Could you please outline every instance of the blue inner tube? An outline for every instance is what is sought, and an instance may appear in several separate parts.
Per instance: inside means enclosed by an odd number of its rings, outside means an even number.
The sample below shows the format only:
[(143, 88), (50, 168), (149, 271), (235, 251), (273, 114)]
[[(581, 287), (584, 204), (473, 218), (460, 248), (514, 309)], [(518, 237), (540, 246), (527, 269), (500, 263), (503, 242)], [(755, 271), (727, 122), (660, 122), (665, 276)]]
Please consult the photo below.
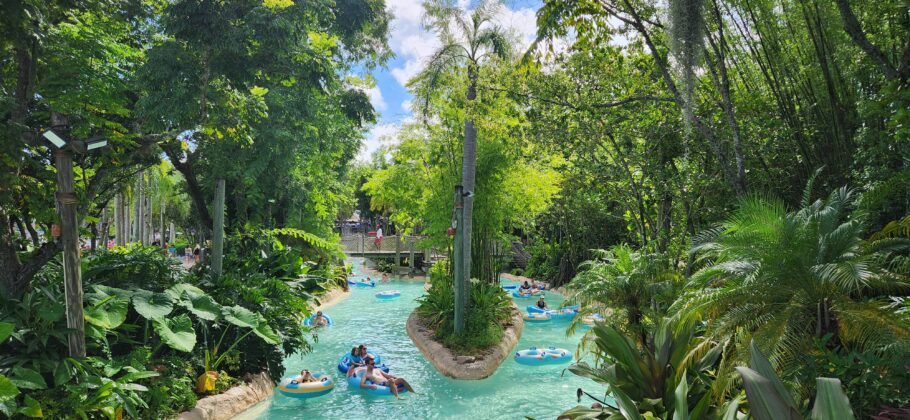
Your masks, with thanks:
[(392, 290), (388, 291), (385, 291), (376, 293), (376, 297), (381, 300), (388, 300), (397, 298), (401, 296), (401, 292), (398, 290)]
[[(307, 326), (312, 326), (312, 321), (315, 317), (315, 315), (311, 315), (313, 316), (307, 317), (304, 321), (304, 325)], [(327, 326), (331, 326), (333, 325), (333, 321), (331, 317), (327, 314), (323, 313), (323, 318), (324, 316), (327, 321)]]
[[(375, 384), (371, 381), (366, 381), (366, 384), (371, 385), (377, 385), (377, 389), (365, 388), (361, 388), (360, 385), (362, 377), (366, 372), (366, 368), (358, 368), (353, 375), (349, 376), (347, 379), (349, 385), (352, 389), (356, 389), (369, 395), (384, 396), (393, 395), (389, 387), (384, 385)], [(399, 384), (398, 389), (399, 394), (407, 391), (403, 385)]]
[(354, 281), (349, 279), (348, 282), (349, 285), (360, 287), (375, 287), (376, 283), (375, 280), (371, 280), (370, 282), (366, 282), (365, 280), (358, 281)]
[(502, 288), (506, 290), (512, 290), (517, 288), (518, 286), (517, 284), (513, 284), (505, 285), (506, 284), (502, 285)]
[(544, 349), (540, 349), (532, 347), (528, 349), (516, 352), (514, 356), (515, 361), (524, 365), (544, 365), (565, 363), (572, 360), (572, 354), (568, 350), (552, 347)]
[[(535, 304), (527, 306), (527, 311), (530, 313), (549, 313), (552, 315), (559, 311), (552, 309), (546, 310), (538, 308)], [(573, 306), (567, 306), (559, 309), (571, 310), (576, 312), (580, 310), (580, 306), (575, 305)]]
[(517, 290), (512, 292), (512, 296), (515, 298), (528, 299), (536, 298), (539, 297), (534, 294), (521, 295)]
[[(355, 357), (348, 354), (344, 354), (339, 360), (337, 367), (340, 372), (346, 375), (352, 363), (364, 361), (362, 357)], [(380, 369), (384, 372), (389, 372), (389, 367), (381, 363), (381, 358), (377, 353), (369, 353), (374, 356), (374, 360), (377, 365), (375, 366)]]

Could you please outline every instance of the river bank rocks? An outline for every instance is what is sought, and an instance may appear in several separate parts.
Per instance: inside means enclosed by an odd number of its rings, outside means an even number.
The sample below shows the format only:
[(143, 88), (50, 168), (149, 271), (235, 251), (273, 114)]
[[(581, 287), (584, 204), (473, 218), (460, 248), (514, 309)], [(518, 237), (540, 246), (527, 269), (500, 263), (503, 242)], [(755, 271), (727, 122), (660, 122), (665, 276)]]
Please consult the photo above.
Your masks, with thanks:
[(244, 384), (231, 388), (223, 393), (202, 398), (197, 401), (196, 407), (178, 415), (177, 420), (226, 420), (271, 397), (274, 391), (275, 384), (266, 372), (246, 377)]
[(505, 359), (509, 357), (520, 338), (523, 328), (523, 321), (521, 313), (517, 306), (513, 303), (512, 317), (503, 334), (503, 339), (499, 344), (478, 352), (472, 355), (457, 355), (434, 339), (434, 332), (425, 326), (424, 322), (416, 312), (412, 312), (407, 321), (406, 328), (408, 335), (427, 360), (443, 375), (456, 379), (483, 379), (493, 374)]

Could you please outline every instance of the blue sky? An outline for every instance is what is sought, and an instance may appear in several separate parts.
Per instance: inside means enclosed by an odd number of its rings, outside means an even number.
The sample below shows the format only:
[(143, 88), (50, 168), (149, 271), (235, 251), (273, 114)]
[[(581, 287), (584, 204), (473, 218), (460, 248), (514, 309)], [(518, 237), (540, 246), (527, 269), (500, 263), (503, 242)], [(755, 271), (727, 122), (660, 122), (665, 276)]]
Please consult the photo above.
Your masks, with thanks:
[[(420, 27), (423, 14), (422, 0), (386, 0), (386, 7), (395, 16), (390, 26), (390, 34), (389, 43), (396, 56), (385, 67), (374, 71), (373, 75), (377, 82), (376, 86), (368, 92), (374, 107), (381, 115), (378, 123), (370, 129), (363, 143), (358, 158), (362, 160), (369, 160), (371, 153), (381, 145), (395, 142), (395, 135), (401, 123), (411, 117), (409, 105), (412, 98), (405, 87), (406, 82), (422, 69), (426, 59), (438, 48), (438, 42), (435, 36)], [(536, 12), (542, 2), (538, 0), (507, 0), (497, 18), (497, 23), (513, 31), (523, 42), (522, 48), (529, 44), (536, 32)], [(463, 7), (471, 8), (471, 0), (459, 0)]]

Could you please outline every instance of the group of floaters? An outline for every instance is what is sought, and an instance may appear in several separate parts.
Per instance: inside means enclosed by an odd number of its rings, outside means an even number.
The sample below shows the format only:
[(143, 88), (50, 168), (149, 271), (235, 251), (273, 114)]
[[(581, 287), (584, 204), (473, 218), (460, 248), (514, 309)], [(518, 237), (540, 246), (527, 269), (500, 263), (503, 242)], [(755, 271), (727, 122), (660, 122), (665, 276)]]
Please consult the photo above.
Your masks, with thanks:
[[(376, 287), (376, 280), (372, 279), (368, 275), (365, 279), (355, 280), (348, 279), (348, 285), (352, 286), (363, 287)], [(381, 279), (381, 283), (387, 283), (391, 280), (388, 273), (383, 273)]]
[(516, 285), (503, 285), (502, 287), (507, 290), (511, 290), (511, 293), (514, 298), (524, 298), (526, 299), (541, 295), (546, 289), (546, 283), (540, 282), (533, 283), (533, 284), (526, 280), (520, 286)]
[[(352, 348), (350, 354), (343, 354), (336, 368), (346, 376), (349, 386), (353, 389), (358, 389), (367, 394), (380, 396), (391, 395), (400, 398), (399, 394), (406, 392), (415, 392), (406, 380), (389, 373), (389, 367), (381, 363), (380, 355), (368, 351), (366, 345), (362, 344), (357, 347)], [(279, 392), (286, 396), (297, 398), (312, 398), (326, 395), (334, 389), (335, 383), (330, 376), (318, 373), (314, 374), (305, 369), (298, 376), (291, 378), (285, 378), (278, 386)]]
[[(376, 286), (376, 281), (367, 276), (365, 279), (357, 280), (348, 280), (349, 285), (363, 288)], [(380, 300), (391, 300), (401, 296), (401, 292), (398, 290), (389, 290), (376, 293), (375, 297)], [(390, 281), (389, 275), (384, 272), (381, 282), (386, 283)]]

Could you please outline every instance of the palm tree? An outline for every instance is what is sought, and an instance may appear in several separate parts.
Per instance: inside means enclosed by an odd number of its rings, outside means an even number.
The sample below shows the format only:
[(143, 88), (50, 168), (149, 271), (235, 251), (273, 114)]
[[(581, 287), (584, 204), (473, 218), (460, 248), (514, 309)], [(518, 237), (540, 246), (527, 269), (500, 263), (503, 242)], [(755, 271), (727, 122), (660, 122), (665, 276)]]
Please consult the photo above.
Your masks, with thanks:
[(910, 285), (906, 276), (891, 270), (879, 249), (883, 245), (902, 245), (896, 241), (886, 244), (863, 241), (860, 236), (863, 231), (862, 217), (856, 214), (850, 217), (848, 208), (853, 202), (853, 192), (845, 187), (832, 192), (827, 198), (810, 203), (806, 193), (800, 211), (787, 212), (782, 202), (755, 197), (743, 199), (738, 210), (719, 227), (700, 237), (692, 249), (710, 264), (692, 276), (689, 286), (692, 290), (673, 304), (681, 318), (708, 320), (706, 337), (728, 346), (718, 377), (719, 393), (726, 388), (732, 367), (745, 361), (749, 353), (746, 347), (752, 339), (781, 371), (791, 371), (801, 354), (812, 346), (814, 340), (829, 337), (829, 345), (846, 345), (861, 350), (877, 350), (899, 355), (910, 343), (910, 325), (894, 316), (885, 306), (888, 301), (879, 298), (888, 294), (907, 290)]
[[(469, 103), (476, 98), (477, 82), (480, 66), (489, 60), (497, 58), (506, 59), (509, 55), (509, 44), (505, 31), (491, 22), (500, 6), (499, 1), (481, 0), (471, 12), (459, 8), (452, 0), (432, 0), (424, 3), (425, 13), (425, 26), (437, 34), (442, 45), (431, 57), (422, 73), (418, 77), (416, 83), (423, 99), (425, 113), (428, 108), (431, 94), (438, 88), (446, 73), (466, 71), (468, 85), (466, 93)], [(475, 182), (477, 132), (469, 112), (465, 120), (462, 169), (462, 181), (464, 200), (462, 212), (463, 220), (457, 231), (463, 248), (456, 250), (456, 276), (455, 283), (456, 297), (455, 328), (457, 334), (464, 329), (464, 312), (466, 305), (467, 289), (471, 275), (471, 253), (473, 198)]]
[(624, 329), (631, 335), (637, 338), (639, 347), (644, 348), (648, 345), (648, 326), (644, 325), (647, 319), (654, 320), (659, 318), (673, 298), (674, 285), (682, 278), (679, 273), (669, 269), (665, 258), (659, 255), (639, 254), (626, 244), (613, 246), (608, 250), (595, 250), (595, 259), (582, 263), (580, 272), (566, 288), (574, 291), (572, 299), (588, 310), (596, 310), (610, 309), (622, 311), (625, 318)]

